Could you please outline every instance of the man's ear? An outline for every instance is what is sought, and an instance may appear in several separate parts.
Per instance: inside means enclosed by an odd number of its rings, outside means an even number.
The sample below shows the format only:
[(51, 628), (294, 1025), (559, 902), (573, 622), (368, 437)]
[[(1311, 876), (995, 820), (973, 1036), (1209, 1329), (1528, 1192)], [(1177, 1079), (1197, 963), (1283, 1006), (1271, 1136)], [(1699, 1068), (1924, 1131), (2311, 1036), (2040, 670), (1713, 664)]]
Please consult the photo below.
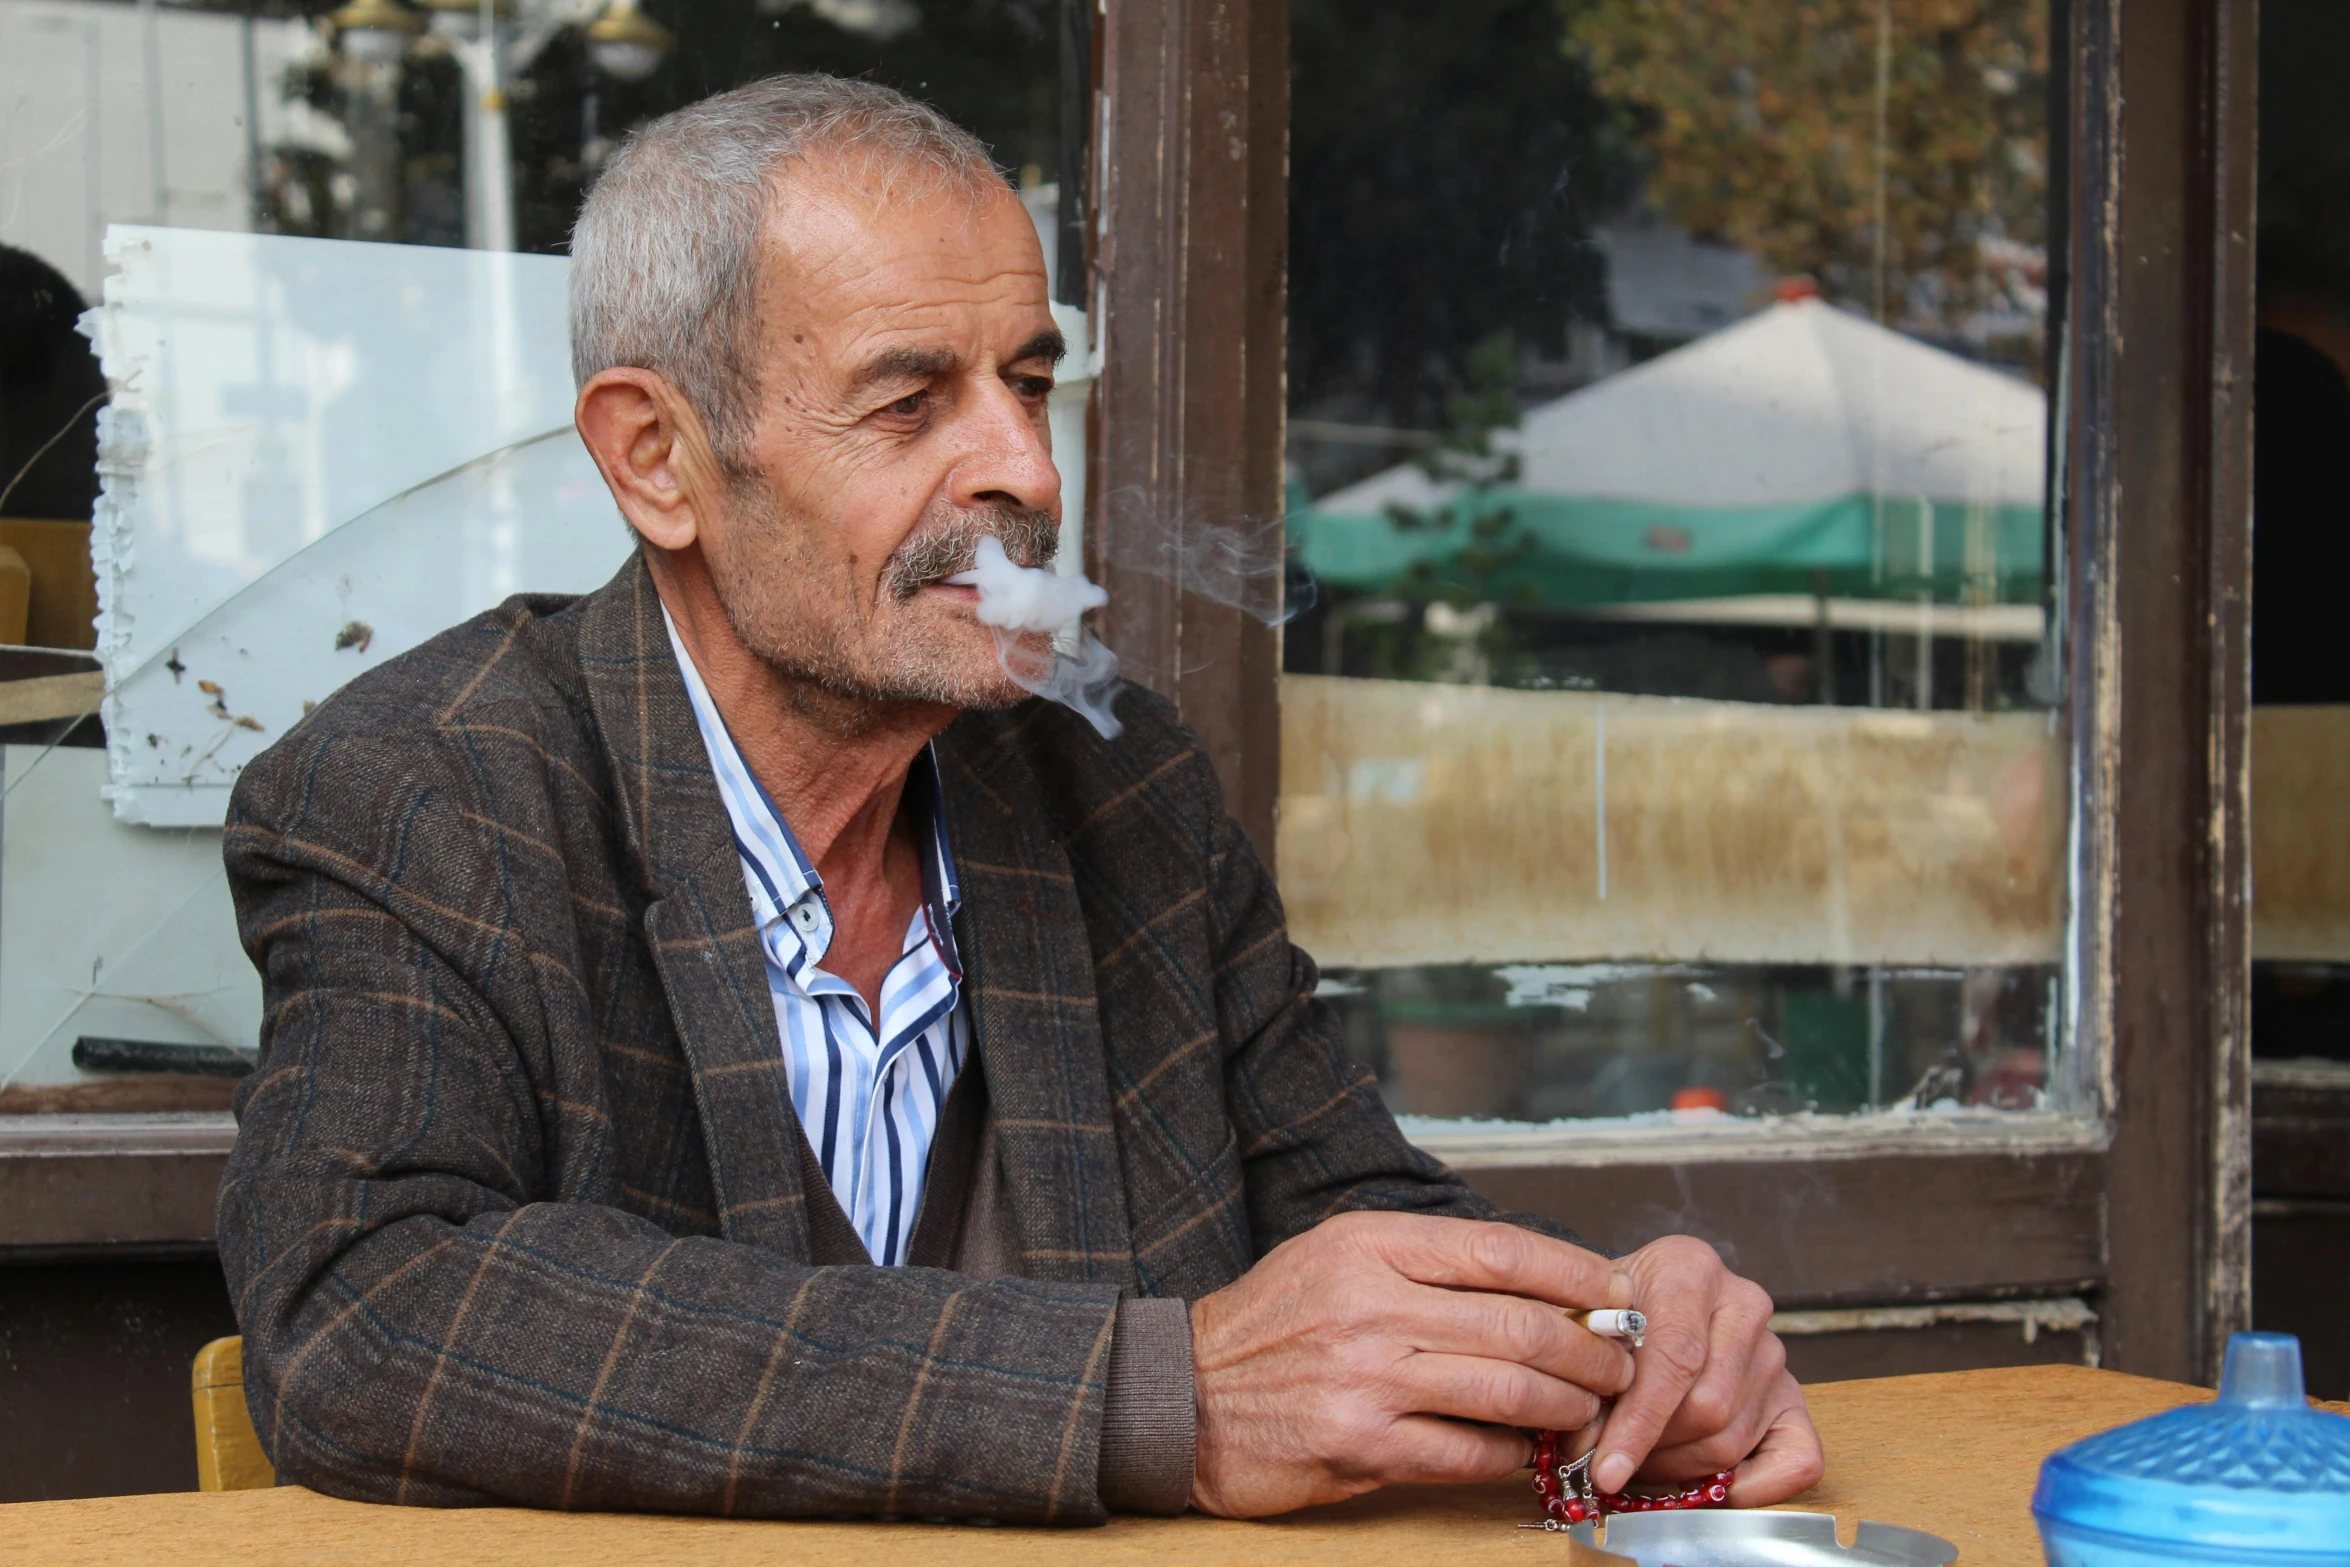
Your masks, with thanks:
[(706, 431), (695, 411), (669, 380), (653, 371), (617, 366), (598, 373), (581, 387), (575, 406), (576, 427), (626, 519), (646, 541), (664, 550), (681, 550), (697, 542), (706, 509), (714, 504), (721, 482)]

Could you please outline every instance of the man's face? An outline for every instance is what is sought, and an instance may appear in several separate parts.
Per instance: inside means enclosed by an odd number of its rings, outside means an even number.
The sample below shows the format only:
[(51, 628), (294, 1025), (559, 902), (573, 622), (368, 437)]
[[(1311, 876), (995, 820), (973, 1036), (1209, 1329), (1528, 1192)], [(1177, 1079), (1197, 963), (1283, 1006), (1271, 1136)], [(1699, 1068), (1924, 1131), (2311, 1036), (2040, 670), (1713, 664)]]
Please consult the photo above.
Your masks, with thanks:
[(758, 296), (755, 433), (721, 515), (705, 517), (699, 537), (728, 620), (746, 647), (782, 670), (854, 699), (1001, 707), (1024, 694), (1003, 675), (992, 632), (974, 619), (975, 590), (938, 581), (967, 567), (980, 534), (997, 533), (1014, 559), (1036, 565), (1051, 559), (1062, 497), (1049, 446), (1045, 403), (1062, 345), (1051, 319), (1043, 260), (1031, 220), (1009, 189), (971, 198), (888, 167), (819, 158), (794, 170), (769, 219)]

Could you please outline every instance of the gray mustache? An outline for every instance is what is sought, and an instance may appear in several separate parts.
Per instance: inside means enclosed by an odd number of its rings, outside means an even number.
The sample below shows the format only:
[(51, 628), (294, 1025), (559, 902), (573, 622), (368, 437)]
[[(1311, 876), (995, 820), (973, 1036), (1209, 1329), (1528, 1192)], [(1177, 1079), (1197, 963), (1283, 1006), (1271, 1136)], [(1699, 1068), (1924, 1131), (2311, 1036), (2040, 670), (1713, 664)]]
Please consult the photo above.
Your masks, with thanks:
[(882, 586), (886, 594), (900, 601), (912, 598), (923, 587), (972, 568), (979, 538), (993, 536), (1001, 541), (1008, 557), (1017, 564), (1034, 567), (1050, 564), (1058, 552), (1058, 522), (1042, 511), (999, 508), (985, 511), (959, 513), (946, 521), (922, 527), (899, 545), (884, 568)]

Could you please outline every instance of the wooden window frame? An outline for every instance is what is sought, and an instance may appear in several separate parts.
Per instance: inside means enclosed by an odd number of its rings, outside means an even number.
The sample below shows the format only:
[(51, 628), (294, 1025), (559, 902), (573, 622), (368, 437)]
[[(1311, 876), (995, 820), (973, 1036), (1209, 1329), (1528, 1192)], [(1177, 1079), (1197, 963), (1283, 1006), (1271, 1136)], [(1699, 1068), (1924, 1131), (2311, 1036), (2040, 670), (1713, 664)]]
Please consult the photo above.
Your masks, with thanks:
[(1135, 570), (1132, 561), (1161, 561), (1202, 524), (1272, 523), (1282, 512), (1285, 368), (1288, 11), (1286, 0), (1102, 0), (1094, 262), (1102, 360), (1086, 516), (1088, 566), (1111, 593), (1111, 632), (1127, 671), (1171, 699), (1215, 759), (1231, 808), (1270, 865), (1279, 770), (1279, 633), (1239, 610), (1186, 592), (1162, 571)]
[[(2086, 1294), (2096, 1302), (2104, 1363), (2144, 1374), (2210, 1381), (2228, 1332), (2249, 1324), (2248, 766), (2254, 0), (2056, 0), (2052, 53), (2069, 71), (2069, 263), (2051, 282), (2065, 358), (2059, 384), (2075, 812), (2071, 1084), (2077, 1117), (2020, 1117), (2015, 1133), (1903, 1143), (1857, 1132), (1794, 1148), (1734, 1137), (1592, 1154), (1574, 1145), (1462, 1164), (1470, 1180), (1509, 1204), (1555, 1212), (1606, 1245), (1682, 1229), (1722, 1242), (1788, 1306)], [(1102, 0), (1095, 283), (1102, 352), (1087, 554), (1112, 591), (1108, 640), (1200, 732), (1241, 821), (1270, 863), (1279, 777), (1279, 633), (1119, 562), (1161, 555), (1197, 519), (1278, 514), (1283, 455), (1287, 0)]]
[[(2020, 1117), (2016, 1133), (1986, 1141), (1834, 1135), (1810, 1144), (1698, 1139), (1632, 1151), (1553, 1150), (1461, 1161), (1469, 1178), (1505, 1203), (1555, 1212), (1611, 1247), (1680, 1229), (1721, 1242), (1788, 1307), (2085, 1295), (2096, 1301), (2105, 1363), (2152, 1375), (2210, 1380), (2227, 1333), (2249, 1322), (2248, 628), (2255, 0), (2058, 0), (2059, 58), (2071, 62), (2072, 266), (2051, 282), (2068, 351), (2061, 383), (2075, 786), (2074, 1061), (2087, 1117)], [(1087, 500), (1089, 562), (1113, 592), (1108, 641), (1201, 733), (1239, 818), (1270, 863), (1279, 779), (1279, 632), (1133, 566), (1202, 521), (1277, 517), (1283, 498), (1288, 0), (1102, 0), (1095, 37), (1093, 297), (1101, 357)], [(234, 1132), (224, 1120), (58, 1119), (0, 1131), (0, 1258), (210, 1246), (213, 1191)]]
[(2108, 1179), (2104, 1337), (2113, 1365), (2200, 1382), (2215, 1379), (2228, 1334), (2250, 1326), (2250, 626), (2257, 0), (2079, 0), (2075, 57), (2090, 90), (2077, 93), (2076, 257), (2070, 491), (2080, 637), (2073, 672), (2077, 779), (2084, 822), (2076, 968), (2084, 976), (2080, 1029), (2113, 1134)]

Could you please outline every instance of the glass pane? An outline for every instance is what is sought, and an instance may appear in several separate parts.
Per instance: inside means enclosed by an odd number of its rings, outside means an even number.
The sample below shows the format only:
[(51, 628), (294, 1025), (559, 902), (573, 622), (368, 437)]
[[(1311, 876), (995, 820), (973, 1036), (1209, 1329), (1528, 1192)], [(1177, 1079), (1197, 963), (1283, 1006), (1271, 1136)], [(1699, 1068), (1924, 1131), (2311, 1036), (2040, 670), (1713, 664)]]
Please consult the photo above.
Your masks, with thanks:
[(1398, 1112), (1447, 1120), (2041, 1108), (2059, 1079), (2068, 789), (2048, 455), (2050, 179), (2047, 5), (1861, 0), (1798, 8), (1757, 0), (1477, 0), (1463, 7), (1296, 0), (1291, 235), (1289, 547), (1316, 601), (1286, 632), (1279, 873), (1296, 933)]
[(2350, 125), (2340, 112), (2340, 80), (2350, 65), (2350, 10), (2332, 0), (2264, 0), (2260, 13), (2253, 514), (2251, 805), (2253, 864), (2251, 1020), (2254, 1326), (2302, 1339), (2310, 1388), (2328, 1396), (2350, 1389), (2350, 1333), (2332, 1286), (2350, 1252), (2350, 1164), (2341, 1156), (2350, 1127), (2350, 668), (2342, 661), (2334, 592), (2346, 564), (2338, 455), (2350, 441)]
[[(567, 238), (582, 196), (628, 129), (676, 106), (781, 70), (867, 77), (916, 92), (977, 133), (1016, 180), (1054, 259), (1064, 134), (1062, 0), (318, 0), (126, 5), (106, 0), (0, 0), (0, 742), (0, 1113), (218, 1112), (249, 1060), (262, 998), (235, 938), (217, 830), (237, 770), (343, 681), (517, 591), (585, 591), (620, 566), (629, 537), (570, 429), (572, 390), (564, 314)], [(1056, 430), (1083, 419), (1083, 370), (1055, 396)]]
[(2350, 132), (2341, 121), (2332, 84), (2350, 55), (2350, 12), (2311, 0), (2281, 0), (2263, 12), (2255, 409), (2255, 558), (2253, 615), (2254, 1053), (2271, 1060), (2350, 1064), (2350, 816), (2341, 805), (2350, 782), (2350, 671), (2339, 654), (2338, 617), (2329, 588), (2340, 579), (2342, 504), (2331, 471), (2350, 431)]

